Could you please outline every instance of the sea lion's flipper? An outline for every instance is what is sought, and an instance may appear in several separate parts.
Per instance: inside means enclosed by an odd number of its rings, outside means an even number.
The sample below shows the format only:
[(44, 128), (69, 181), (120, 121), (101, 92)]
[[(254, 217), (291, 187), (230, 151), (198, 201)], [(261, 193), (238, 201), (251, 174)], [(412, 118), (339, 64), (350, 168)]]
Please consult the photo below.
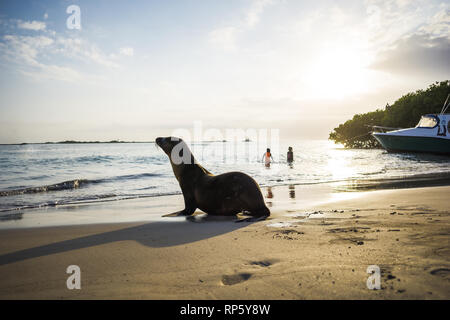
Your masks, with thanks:
[(179, 212), (176, 212), (168, 214), (162, 215), (162, 217), (174, 217), (182, 215), (179, 213), (182, 211), (177, 211)]
[(173, 217), (182, 216), (186, 216), (190, 215), (186, 210), (183, 210), (179, 211), (168, 214), (163, 215), (162, 217)]
[(237, 223), (244, 222), (254, 222), (261, 221), (267, 219), (268, 215), (264, 215), (262, 216), (250, 217), (239, 219), (238, 218), (235, 222)]

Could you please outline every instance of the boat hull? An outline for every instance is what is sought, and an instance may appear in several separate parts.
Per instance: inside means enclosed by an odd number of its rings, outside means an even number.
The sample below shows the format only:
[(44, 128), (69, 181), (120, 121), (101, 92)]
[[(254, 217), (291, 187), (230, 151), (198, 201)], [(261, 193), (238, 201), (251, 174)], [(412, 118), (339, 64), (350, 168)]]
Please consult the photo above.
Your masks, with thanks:
[(406, 136), (383, 134), (378, 134), (374, 133), (373, 136), (379, 141), (383, 148), (390, 152), (419, 152), (428, 153), (443, 154), (450, 155), (450, 139), (435, 137), (411, 136)]

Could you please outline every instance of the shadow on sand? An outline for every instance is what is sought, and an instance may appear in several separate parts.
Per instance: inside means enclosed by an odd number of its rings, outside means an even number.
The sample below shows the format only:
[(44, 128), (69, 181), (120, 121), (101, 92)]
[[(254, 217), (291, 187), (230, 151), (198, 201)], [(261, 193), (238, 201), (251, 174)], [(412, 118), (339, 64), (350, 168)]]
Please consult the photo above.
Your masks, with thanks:
[(0, 265), (8, 264), (24, 260), (95, 246), (114, 242), (134, 240), (148, 247), (167, 247), (180, 245), (194, 242), (214, 237), (223, 234), (248, 226), (252, 222), (235, 223), (237, 217), (213, 217), (205, 215), (201, 215), (168, 222), (152, 222), (141, 225), (108, 232), (101, 233), (53, 243), (22, 250), (6, 254), (0, 256)]

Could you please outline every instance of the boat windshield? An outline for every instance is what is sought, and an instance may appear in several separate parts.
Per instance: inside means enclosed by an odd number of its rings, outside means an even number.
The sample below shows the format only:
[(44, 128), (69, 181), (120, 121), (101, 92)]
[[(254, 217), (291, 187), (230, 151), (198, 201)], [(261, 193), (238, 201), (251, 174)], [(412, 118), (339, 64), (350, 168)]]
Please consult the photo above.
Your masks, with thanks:
[(436, 118), (432, 116), (422, 116), (419, 122), (416, 127), (425, 128), (434, 128), (438, 123)]

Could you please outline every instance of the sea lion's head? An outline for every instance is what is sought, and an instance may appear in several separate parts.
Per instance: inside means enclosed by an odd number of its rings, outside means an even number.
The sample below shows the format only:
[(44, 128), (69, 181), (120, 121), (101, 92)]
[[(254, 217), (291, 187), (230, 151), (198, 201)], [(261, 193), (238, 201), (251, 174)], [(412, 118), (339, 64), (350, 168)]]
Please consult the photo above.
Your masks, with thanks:
[(184, 164), (190, 164), (194, 163), (193, 157), (187, 145), (181, 138), (175, 137), (158, 137), (155, 141), (156, 144), (163, 149), (163, 150), (168, 156), (173, 164), (177, 165)]
[(155, 139), (155, 143), (161, 148), (162, 148), (165, 153), (166, 153), (169, 157), (174, 147), (179, 143), (183, 141), (181, 138), (173, 137), (159, 137)]

